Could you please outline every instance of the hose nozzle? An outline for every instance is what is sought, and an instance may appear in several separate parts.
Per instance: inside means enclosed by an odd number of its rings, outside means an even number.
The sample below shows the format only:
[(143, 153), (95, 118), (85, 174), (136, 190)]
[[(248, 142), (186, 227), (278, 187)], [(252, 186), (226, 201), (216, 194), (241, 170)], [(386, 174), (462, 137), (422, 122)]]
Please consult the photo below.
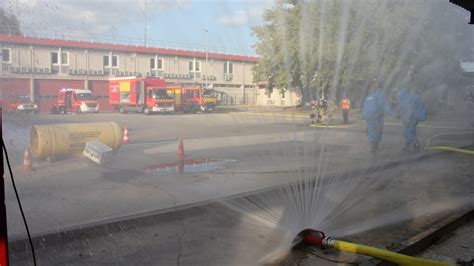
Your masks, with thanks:
[(303, 240), (306, 244), (320, 247), (321, 249), (325, 249), (328, 245), (326, 239), (325, 234), (321, 231), (310, 229), (306, 229), (308, 230), (305, 230), (300, 233), (303, 238)]

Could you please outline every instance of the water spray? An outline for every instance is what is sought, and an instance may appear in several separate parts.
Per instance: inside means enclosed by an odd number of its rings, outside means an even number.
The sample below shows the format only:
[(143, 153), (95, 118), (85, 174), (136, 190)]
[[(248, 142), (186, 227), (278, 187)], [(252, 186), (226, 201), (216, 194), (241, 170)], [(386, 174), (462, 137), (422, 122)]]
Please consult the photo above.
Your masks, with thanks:
[(401, 265), (436, 266), (452, 265), (452, 264), (434, 261), (431, 260), (413, 257), (382, 249), (358, 244), (339, 240), (326, 236), (323, 232), (311, 229), (307, 229), (299, 233), (295, 240), (302, 241), (306, 244), (319, 247), (321, 249), (329, 249), (331, 248), (343, 251), (360, 254), (372, 257)]

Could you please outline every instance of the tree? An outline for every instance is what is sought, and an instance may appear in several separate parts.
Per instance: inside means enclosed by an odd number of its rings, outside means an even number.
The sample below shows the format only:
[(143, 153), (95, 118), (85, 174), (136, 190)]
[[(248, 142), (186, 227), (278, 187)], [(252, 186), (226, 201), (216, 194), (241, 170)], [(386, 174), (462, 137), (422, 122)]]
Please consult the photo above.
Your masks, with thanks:
[[(322, 95), (338, 100), (344, 93), (356, 97), (365, 97), (367, 81), (373, 78), (381, 80), (385, 88), (396, 88), (402, 86), (414, 86), (427, 89), (437, 82), (449, 82), (455, 71), (461, 55), (460, 51), (471, 46), (473, 40), (471, 31), (462, 18), (463, 13), (445, 1), (373, 0), (346, 1), (342, 0), (292, 1), (280, 0), (263, 14), (264, 24), (253, 29), (257, 42), (255, 46), (257, 54), (263, 59), (255, 68), (255, 81), (268, 80), (269, 90), (290, 88), (300, 90), (303, 97), (303, 102)], [(458, 36), (471, 36), (463, 38)]]
[(21, 34), (19, 21), (15, 15), (7, 13), (3, 8), (0, 8), (0, 33), (2, 34), (19, 35)]

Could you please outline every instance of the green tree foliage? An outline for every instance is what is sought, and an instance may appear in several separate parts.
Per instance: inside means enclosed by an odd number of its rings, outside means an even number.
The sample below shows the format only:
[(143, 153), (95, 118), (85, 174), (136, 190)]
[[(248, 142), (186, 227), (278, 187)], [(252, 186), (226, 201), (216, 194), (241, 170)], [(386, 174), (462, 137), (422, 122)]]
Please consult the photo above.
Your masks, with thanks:
[(2, 34), (19, 35), (21, 34), (19, 22), (17, 18), (14, 14), (7, 13), (3, 8), (0, 8), (0, 33)]
[(254, 81), (268, 81), (268, 90), (276, 88), (282, 90), (291, 88), (301, 91), (304, 102), (319, 95), (335, 99), (346, 93), (355, 97), (364, 95), (367, 81), (373, 78), (379, 79), (385, 88), (393, 88), (403, 86), (415, 86), (427, 89), (440, 82), (449, 82), (456, 70), (460, 58), (473, 42), (473, 28), (467, 25), (463, 12), (446, 1), (420, 0), (362, 0), (346, 1), (342, 0), (290, 1), (278, 0), (273, 7), (264, 12), (264, 24), (254, 28), (253, 32), (258, 41), (255, 46), (257, 54), (262, 57), (260, 63), (254, 67)]

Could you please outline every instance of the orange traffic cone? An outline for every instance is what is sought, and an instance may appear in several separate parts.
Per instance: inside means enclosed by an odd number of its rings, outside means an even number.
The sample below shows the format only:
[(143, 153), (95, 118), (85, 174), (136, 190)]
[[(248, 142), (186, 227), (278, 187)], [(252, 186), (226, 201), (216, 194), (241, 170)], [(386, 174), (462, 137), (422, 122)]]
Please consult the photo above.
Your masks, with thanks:
[(176, 155), (178, 157), (176, 158), (183, 160), (185, 158), (184, 147), (183, 140), (181, 136), (179, 139), (178, 151)]
[(122, 144), (129, 144), (128, 129), (126, 126), (124, 129), (123, 135), (123, 139)]
[(26, 172), (32, 172), (33, 170), (32, 163), (30, 157), (29, 146), (26, 146), (25, 149), (24, 153), (23, 170)]

